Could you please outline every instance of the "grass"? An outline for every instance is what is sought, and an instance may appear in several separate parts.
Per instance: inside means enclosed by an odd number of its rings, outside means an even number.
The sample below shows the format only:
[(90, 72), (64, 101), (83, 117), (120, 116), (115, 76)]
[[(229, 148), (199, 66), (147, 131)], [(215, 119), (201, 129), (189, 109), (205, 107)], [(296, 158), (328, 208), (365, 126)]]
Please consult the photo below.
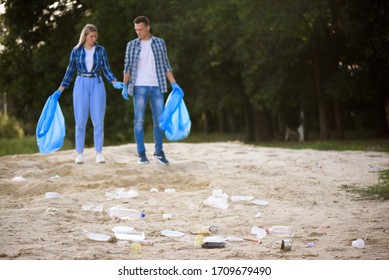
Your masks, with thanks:
[(345, 186), (343, 187), (347, 190), (346, 191), (358, 194), (359, 195), (359, 199), (367, 199), (388, 200), (389, 198), (389, 169), (387, 169), (379, 172), (379, 178), (378, 183), (372, 186), (370, 186), (366, 188), (359, 188), (355, 187)]
[[(0, 156), (19, 154), (28, 154), (39, 153), (38, 147), (37, 145), (36, 138), (32, 136), (28, 136), (28, 137), (8, 139), (6, 138), (0, 139)], [(65, 140), (62, 150), (72, 149), (74, 145), (69, 141)]]

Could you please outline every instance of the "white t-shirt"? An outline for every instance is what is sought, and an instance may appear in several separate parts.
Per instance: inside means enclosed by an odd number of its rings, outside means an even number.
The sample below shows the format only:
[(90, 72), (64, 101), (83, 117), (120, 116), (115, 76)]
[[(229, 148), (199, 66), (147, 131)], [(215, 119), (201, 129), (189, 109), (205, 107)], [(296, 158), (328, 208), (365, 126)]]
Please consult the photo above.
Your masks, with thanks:
[(94, 58), (93, 60), (93, 58), (95, 50), (95, 47), (93, 47), (93, 48), (89, 50), (85, 48), (84, 49), (86, 53), (85, 60), (86, 67), (89, 73), (90, 72), (91, 72), (93, 65)]
[(141, 40), (141, 50), (139, 59), (138, 64), (138, 69), (135, 84), (135, 86), (159, 86), (158, 81), (156, 70), (155, 60), (153, 52), (151, 47), (152, 39), (147, 40)]

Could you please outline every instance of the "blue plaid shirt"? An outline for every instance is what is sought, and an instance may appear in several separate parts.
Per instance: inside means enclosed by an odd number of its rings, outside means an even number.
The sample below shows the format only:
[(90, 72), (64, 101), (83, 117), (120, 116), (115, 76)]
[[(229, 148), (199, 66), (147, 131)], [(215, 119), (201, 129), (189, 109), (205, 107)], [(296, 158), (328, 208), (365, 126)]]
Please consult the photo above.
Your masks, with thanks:
[(116, 80), (110, 68), (105, 48), (97, 43), (95, 45), (95, 50), (93, 60), (93, 66), (91, 72), (88, 72), (85, 62), (86, 53), (82, 44), (79, 48), (74, 48), (71, 53), (68, 66), (65, 75), (61, 84), (65, 88), (69, 87), (72, 79), (77, 68), (77, 74), (93, 74), (98, 76), (101, 75), (101, 69), (105, 76), (110, 83)]
[[(165, 43), (163, 39), (151, 35), (152, 39), (151, 47), (154, 55), (156, 66), (157, 75), (158, 83), (162, 93), (168, 92), (167, 91), (166, 73), (172, 71), (171, 67), (168, 60), (167, 51)], [(124, 68), (124, 73), (130, 73), (130, 81), (128, 86), (129, 94), (132, 96), (137, 75), (137, 71), (138, 63), (139, 58), (141, 49), (140, 39), (138, 38), (128, 42), (126, 50)]]

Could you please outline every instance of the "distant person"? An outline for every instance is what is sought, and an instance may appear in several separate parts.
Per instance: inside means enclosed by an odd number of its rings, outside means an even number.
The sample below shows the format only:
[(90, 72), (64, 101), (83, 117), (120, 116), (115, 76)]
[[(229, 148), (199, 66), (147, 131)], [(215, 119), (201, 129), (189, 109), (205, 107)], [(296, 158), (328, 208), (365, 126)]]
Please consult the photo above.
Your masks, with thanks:
[(166, 77), (169, 81), (173, 89), (180, 88), (176, 82), (170, 65), (168, 59), (166, 46), (163, 39), (153, 36), (150, 32), (151, 28), (149, 19), (144, 16), (138, 16), (134, 21), (134, 27), (138, 37), (128, 42), (125, 55), (123, 86), (123, 96), (128, 95), (133, 96), (134, 112), (134, 131), (139, 159), (137, 160), (141, 164), (149, 164), (144, 143), (144, 126), (145, 112), (148, 101), (150, 104), (154, 129), (153, 129), (155, 148), (153, 158), (162, 164), (167, 165), (170, 163), (165, 156), (163, 149), (163, 131), (159, 126), (160, 119), (164, 106), (164, 94), (167, 90)]
[(101, 77), (101, 70), (111, 85), (116, 89), (123, 89), (123, 83), (117, 81), (110, 68), (105, 48), (97, 43), (98, 33), (96, 26), (88, 23), (83, 29), (80, 36), (79, 43), (75, 46), (71, 52), (68, 66), (64, 77), (59, 89), (53, 93), (59, 97), (64, 90), (69, 87), (75, 72), (77, 71), (77, 76), (73, 91), (73, 102), (75, 122), (75, 142), (77, 155), (74, 163), (83, 164), (83, 155), (85, 140), (86, 125), (89, 117), (91, 118), (94, 132), (94, 143), (96, 154), (96, 163), (105, 163), (105, 159), (102, 153), (104, 138), (104, 121), (106, 106), (106, 92), (104, 84)]

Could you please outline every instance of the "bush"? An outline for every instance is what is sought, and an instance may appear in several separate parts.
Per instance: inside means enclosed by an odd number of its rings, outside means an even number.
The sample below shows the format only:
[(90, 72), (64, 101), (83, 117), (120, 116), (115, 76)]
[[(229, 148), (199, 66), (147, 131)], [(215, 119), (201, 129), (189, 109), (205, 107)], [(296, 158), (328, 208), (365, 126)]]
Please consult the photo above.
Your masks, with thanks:
[(24, 136), (24, 132), (22, 127), (18, 121), (14, 118), (13, 117), (9, 117), (0, 112), (0, 138), (9, 138), (7, 139), (16, 138), (20, 138)]

